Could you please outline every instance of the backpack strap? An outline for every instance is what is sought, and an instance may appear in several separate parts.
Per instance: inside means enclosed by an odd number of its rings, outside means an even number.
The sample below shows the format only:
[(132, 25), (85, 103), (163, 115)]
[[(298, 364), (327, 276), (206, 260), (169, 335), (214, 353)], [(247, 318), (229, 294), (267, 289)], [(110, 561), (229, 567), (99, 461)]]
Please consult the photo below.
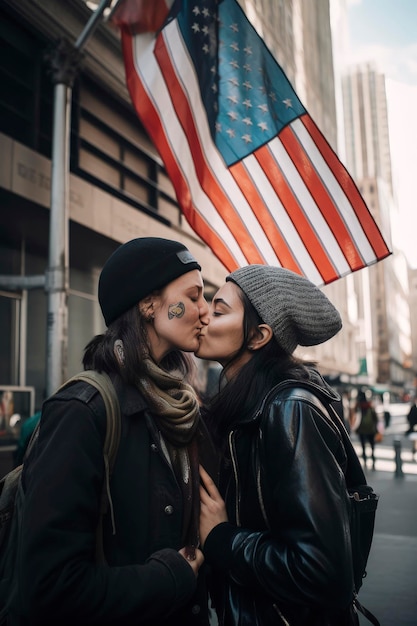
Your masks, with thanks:
[(354, 601), (354, 605), (357, 611), (358, 611), (375, 626), (381, 626), (380, 622), (379, 621), (373, 613), (372, 613), (362, 605), (359, 601), (357, 597), (356, 597)]
[(107, 420), (106, 436), (104, 444), (103, 452), (107, 460), (109, 478), (111, 477), (119, 445), (121, 433), (121, 426), (120, 407), (114, 386), (109, 376), (103, 372), (100, 373), (94, 370), (86, 370), (75, 375), (65, 382), (60, 389), (74, 382), (83, 381), (95, 387), (100, 393), (103, 399), (105, 405)]
[(100, 373), (94, 370), (86, 370), (75, 375), (69, 379), (60, 387), (58, 391), (72, 383), (80, 381), (86, 382), (96, 388), (101, 395), (105, 406), (107, 422), (106, 423), (106, 434), (103, 449), (103, 456), (105, 468), (105, 480), (103, 486), (100, 509), (100, 516), (96, 533), (96, 562), (102, 564), (106, 563), (103, 547), (103, 518), (109, 508), (112, 522), (113, 535), (116, 534), (115, 520), (113, 506), (110, 489), (110, 482), (120, 441), (121, 433), (121, 421), (120, 406), (114, 386), (109, 376), (103, 372)]
[(346, 475), (346, 483), (348, 487), (353, 487), (357, 485), (366, 485), (367, 481), (363, 470), (357, 455), (355, 451), (350, 437), (343, 422), (332, 405), (331, 403), (326, 403), (327, 413), (340, 432), (347, 457), (348, 463)]

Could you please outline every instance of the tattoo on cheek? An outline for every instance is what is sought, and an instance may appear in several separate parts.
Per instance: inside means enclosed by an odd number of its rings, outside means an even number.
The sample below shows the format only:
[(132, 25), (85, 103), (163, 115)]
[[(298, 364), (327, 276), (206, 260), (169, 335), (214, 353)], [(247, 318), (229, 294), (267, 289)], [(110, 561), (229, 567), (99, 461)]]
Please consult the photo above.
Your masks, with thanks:
[(168, 317), (169, 319), (173, 319), (174, 317), (181, 318), (184, 314), (185, 310), (185, 306), (183, 302), (179, 302), (175, 304), (170, 304), (168, 308)]

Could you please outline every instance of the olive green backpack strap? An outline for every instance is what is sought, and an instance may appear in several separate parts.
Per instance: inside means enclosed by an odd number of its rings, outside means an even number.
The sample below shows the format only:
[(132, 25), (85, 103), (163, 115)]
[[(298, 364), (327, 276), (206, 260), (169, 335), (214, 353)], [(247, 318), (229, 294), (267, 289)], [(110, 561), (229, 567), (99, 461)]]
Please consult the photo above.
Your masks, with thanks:
[(121, 431), (121, 418), (119, 402), (117, 396), (114, 386), (109, 376), (105, 373), (100, 373), (94, 370), (86, 370), (75, 375), (66, 381), (60, 388), (66, 387), (70, 384), (79, 381), (83, 381), (91, 385), (97, 389), (102, 396), (105, 407), (107, 420), (106, 433), (103, 451), (103, 456), (105, 468), (105, 478), (102, 491), (100, 515), (96, 533), (96, 562), (101, 564), (106, 563), (103, 548), (103, 518), (109, 508), (110, 510), (113, 534), (116, 534), (113, 506), (110, 489), (110, 482), (120, 441)]

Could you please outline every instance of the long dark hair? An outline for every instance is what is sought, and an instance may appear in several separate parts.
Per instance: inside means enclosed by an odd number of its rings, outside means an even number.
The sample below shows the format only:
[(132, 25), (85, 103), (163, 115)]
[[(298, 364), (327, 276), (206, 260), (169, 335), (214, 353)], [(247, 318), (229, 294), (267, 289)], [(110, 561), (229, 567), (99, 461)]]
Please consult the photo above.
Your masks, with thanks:
[(219, 391), (214, 397), (204, 401), (204, 415), (213, 437), (217, 443), (224, 442), (225, 437), (233, 426), (251, 416), (270, 389), (280, 382), (288, 379), (305, 380), (309, 378), (309, 367), (315, 364), (302, 360), (286, 352), (278, 343), (274, 337), (262, 348), (254, 352), (251, 359), (239, 369), (236, 374), (227, 381), (227, 374), (230, 369), (239, 359), (245, 351), (250, 341), (259, 332), (258, 327), (263, 322), (244, 292), (238, 288), (244, 311), (243, 322), (243, 340), (240, 349), (225, 366), (219, 380)]
[[(92, 369), (109, 373), (118, 373), (125, 383), (134, 385), (141, 376), (146, 376), (146, 370), (144, 364), (144, 358), (149, 352), (149, 346), (145, 320), (140, 312), (139, 307), (135, 305), (110, 324), (104, 334), (97, 335), (85, 346), (83, 361), (84, 369)], [(187, 378), (192, 374), (192, 360), (179, 350), (170, 352), (158, 365), (169, 372), (175, 371)], [(119, 339), (123, 342), (125, 361), (122, 367), (114, 353), (114, 342)]]

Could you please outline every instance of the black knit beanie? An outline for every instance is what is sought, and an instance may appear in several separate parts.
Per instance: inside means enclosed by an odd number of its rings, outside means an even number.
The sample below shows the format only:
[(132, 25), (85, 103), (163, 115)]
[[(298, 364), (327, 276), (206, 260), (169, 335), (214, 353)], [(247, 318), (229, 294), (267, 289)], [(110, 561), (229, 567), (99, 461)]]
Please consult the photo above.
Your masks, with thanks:
[(227, 276), (226, 281), (231, 281), (237, 284), (246, 295), (264, 322), (270, 326), (278, 343), (290, 355), (298, 345), (305, 346), (312, 346), (325, 342), (336, 334), (342, 328), (342, 322), (339, 313), (324, 293), (310, 281), (304, 277), (287, 269), (271, 266), (254, 264), (240, 268)]
[(201, 267), (186, 247), (180, 242), (154, 237), (145, 237), (131, 240), (117, 248), (104, 265), (99, 280), (98, 297), (103, 316), (107, 326), (150, 293), (163, 287), (181, 275), (196, 269), (201, 271)]

